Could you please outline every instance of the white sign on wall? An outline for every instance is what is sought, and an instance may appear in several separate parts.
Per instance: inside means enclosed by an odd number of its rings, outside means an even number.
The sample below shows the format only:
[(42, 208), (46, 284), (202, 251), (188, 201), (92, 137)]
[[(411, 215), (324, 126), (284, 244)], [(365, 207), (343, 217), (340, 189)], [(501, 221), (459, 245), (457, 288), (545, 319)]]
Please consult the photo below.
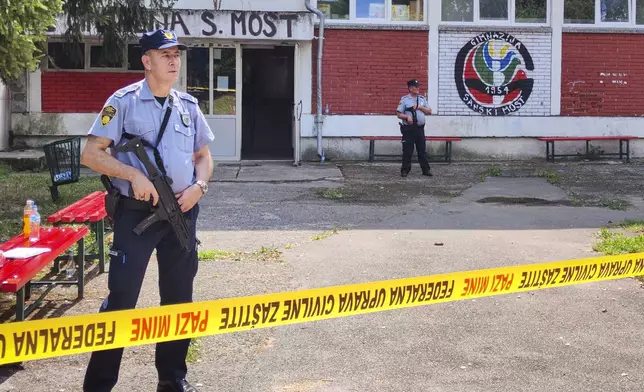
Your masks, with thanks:
[[(157, 19), (157, 25), (153, 28), (162, 28), (174, 30), (178, 37), (229, 39), (245, 40), (249, 39), (290, 40), (313, 40), (313, 19), (312, 14), (305, 12), (277, 12), (243, 11), (184, 10), (174, 10), (169, 14), (165, 14)], [(67, 28), (63, 16), (57, 20), (57, 27), (48, 31), (48, 35), (62, 35)], [(84, 34), (94, 35), (88, 32)]]

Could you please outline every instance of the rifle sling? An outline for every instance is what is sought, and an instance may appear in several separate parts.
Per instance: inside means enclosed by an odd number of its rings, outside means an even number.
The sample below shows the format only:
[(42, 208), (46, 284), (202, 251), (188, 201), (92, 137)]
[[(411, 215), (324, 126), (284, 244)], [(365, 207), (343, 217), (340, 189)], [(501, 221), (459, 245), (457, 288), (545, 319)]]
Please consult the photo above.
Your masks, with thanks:
[[(171, 113), (173, 105), (173, 97), (171, 93), (168, 96), (168, 107), (167, 107), (155, 145), (153, 145), (145, 139), (141, 138), (143, 145), (153, 150), (156, 163), (158, 169), (162, 172), (164, 176), (167, 176), (163, 162), (159, 151), (158, 146), (165, 132)], [(122, 136), (129, 140), (133, 139), (135, 136), (129, 133), (123, 128)]]

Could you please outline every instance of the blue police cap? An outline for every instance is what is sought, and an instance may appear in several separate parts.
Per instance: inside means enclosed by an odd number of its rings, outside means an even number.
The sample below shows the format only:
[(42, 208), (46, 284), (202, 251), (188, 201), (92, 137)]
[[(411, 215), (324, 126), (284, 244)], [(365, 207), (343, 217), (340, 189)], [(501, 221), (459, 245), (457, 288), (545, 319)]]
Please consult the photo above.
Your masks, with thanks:
[(419, 84), (418, 80), (414, 79), (407, 81), (407, 86), (409, 87), (414, 86), (419, 87), (420, 84)]
[(141, 46), (141, 52), (144, 53), (151, 49), (164, 49), (176, 46), (178, 46), (180, 50), (185, 50), (187, 49), (186, 45), (180, 44), (177, 40), (176, 34), (171, 30), (157, 29), (159, 30), (144, 33), (138, 42)]

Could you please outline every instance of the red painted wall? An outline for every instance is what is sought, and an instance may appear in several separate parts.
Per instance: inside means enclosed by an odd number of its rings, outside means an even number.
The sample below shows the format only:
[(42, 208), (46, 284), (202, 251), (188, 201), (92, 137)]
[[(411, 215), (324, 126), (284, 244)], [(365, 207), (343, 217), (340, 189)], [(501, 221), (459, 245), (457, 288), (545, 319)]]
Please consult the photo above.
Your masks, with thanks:
[(42, 72), (42, 111), (57, 113), (99, 113), (107, 98), (117, 90), (129, 84), (143, 79), (143, 73), (64, 72)]
[[(428, 73), (428, 31), (400, 31), (325, 29), (324, 49), (322, 69), (322, 111), (329, 105), (329, 114), (394, 114), (401, 96), (407, 94), (407, 81), (414, 78), (419, 80), (421, 87), (421, 93), (425, 93)], [(313, 42), (313, 55), (312, 113), (317, 113), (317, 40)], [(415, 49), (409, 49), (412, 42)], [(317, 28), (314, 35), (318, 36)]]
[(563, 33), (562, 62), (562, 82), (561, 115), (576, 116), (639, 116), (644, 115), (644, 58), (644, 35), (638, 34), (574, 33)]

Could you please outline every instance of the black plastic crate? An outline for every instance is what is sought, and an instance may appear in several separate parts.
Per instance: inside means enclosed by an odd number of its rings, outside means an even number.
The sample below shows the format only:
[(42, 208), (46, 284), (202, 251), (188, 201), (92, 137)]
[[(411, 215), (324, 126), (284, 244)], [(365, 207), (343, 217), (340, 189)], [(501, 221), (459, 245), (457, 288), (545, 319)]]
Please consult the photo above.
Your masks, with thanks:
[(46, 160), (51, 176), (52, 186), (50, 186), (51, 195), (53, 201), (57, 201), (59, 196), (57, 187), (61, 185), (78, 182), (80, 174), (80, 153), (81, 137), (75, 137), (70, 139), (60, 140), (43, 146)]

